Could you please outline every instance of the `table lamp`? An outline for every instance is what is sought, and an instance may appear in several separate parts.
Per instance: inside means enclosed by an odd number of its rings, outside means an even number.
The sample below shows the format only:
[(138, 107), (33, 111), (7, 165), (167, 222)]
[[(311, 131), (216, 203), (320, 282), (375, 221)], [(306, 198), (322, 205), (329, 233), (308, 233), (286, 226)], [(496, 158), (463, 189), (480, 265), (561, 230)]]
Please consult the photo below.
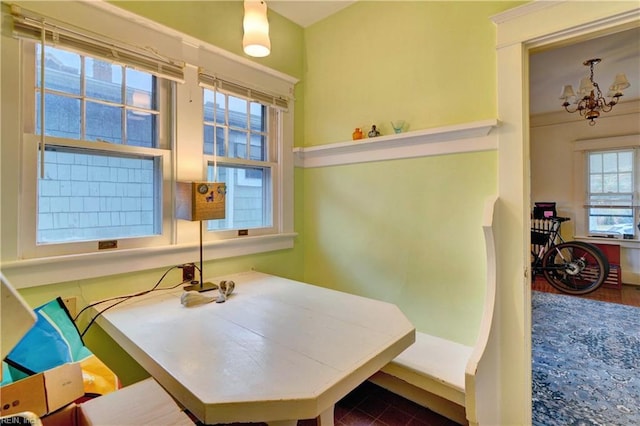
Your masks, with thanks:
[(224, 219), (226, 206), (225, 202), (226, 194), (226, 187), (225, 183), (210, 182), (177, 182), (176, 191), (176, 217), (180, 219), (200, 222), (199, 246), (200, 252), (200, 277), (199, 282), (183, 287), (187, 291), (196, 291), (201, 292), (218, 289), (218, 285), (208, 282), (204, 282), (203, 259), (203, 220)]

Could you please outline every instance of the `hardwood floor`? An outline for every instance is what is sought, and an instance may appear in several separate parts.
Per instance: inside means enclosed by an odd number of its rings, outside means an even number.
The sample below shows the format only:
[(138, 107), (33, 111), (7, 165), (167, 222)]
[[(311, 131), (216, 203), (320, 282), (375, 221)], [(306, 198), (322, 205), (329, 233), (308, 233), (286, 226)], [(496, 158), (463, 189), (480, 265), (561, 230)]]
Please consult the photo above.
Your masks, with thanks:
[[(575, 296), (589, 299), (640, 307), (640, 286), (623, 284), (621, 289), (614, 288), (603, 286), (597, 290), (589, 294), (581, 296)], [(554, 288), (542, 277), (537, 277), (535, 281), (532, 285), (532, 290), (562, 294), (564, 294)]]

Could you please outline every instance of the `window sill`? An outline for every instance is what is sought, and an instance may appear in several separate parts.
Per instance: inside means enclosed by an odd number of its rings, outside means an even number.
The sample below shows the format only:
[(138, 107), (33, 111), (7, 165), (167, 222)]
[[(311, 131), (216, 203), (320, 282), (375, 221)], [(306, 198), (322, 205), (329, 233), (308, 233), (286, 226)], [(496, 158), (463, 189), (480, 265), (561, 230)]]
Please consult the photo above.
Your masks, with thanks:
[[(199, 261), (199, 243), (169, 246), (139, 249), (119, 250), (104, 252), (2, 262), (2, 271), (16, 289), (25, 288), (124, 273), (128, 273)], [(204, 260), (206, 261), (292, 248), (297, 233), (285, 233), (281, 234), (240, 238), (204, 243)]]
[(293, 149), (294, 153), (295, 166), (308, 168), (407, 158), (449, 154), (454, 153), (484, 151), (497, 149), (497, 135), (489, 133), (500, 124), (497, 119), (482, 121), (382, 136), (359, 140), (307, 147), (297, 147)]
[(640, 249), (640, 240), (636, 239), (628, 240), (620, 238), (614, 238), (581, 236), (574, 236), (575, 240), (582, 241), (595, 244), (605, 244), (618, 245), (622, 248)]

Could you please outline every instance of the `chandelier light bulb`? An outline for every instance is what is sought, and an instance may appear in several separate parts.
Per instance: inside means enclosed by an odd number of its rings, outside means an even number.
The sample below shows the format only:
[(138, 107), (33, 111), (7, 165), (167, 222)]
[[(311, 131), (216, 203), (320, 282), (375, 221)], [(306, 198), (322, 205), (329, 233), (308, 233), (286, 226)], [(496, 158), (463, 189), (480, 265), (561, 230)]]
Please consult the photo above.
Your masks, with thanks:
[(269, 35), (269, 25), (267, 17), (267, 6), (265, 1), (254, 1), (244, 0), (244, 11), (243, 28), (244, 32), (243, 39), (243, 50), (247, 55), (255, 57), (265, 57), (270, 54), (271, 46)]

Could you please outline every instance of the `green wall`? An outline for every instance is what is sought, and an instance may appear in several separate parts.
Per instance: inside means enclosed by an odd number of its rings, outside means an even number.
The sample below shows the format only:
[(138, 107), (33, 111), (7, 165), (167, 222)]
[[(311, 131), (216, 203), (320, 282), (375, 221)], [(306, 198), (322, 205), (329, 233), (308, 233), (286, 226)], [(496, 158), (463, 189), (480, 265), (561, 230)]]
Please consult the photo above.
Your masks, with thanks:
[(481, 226), (484, 199), (496, 191), (497, 156), (494, 151), (311, 169), (304, 173), (304, 237), (305, 281), (391, 302), (398, 305), (419, 330), (472, 345), (477, 335), (485, 286), (485, 252)]
[[(497, 152), (493, 151), (310, 169), (303, 170), (304, 204), (303, 219), (304, 281), (395, 302), (420, 330), (471, 345), (475, 343), (484, 294), (486, 265), (481, 221), (485, 198), (497, 192)], [(410, 131), (496, 118), (496, 81), (495, 29), (489, 16), (519, 4), (512, 2), (380, 2), (360, 1), (305, 30), (304, 117), (304, 147), (350, 140), (354, 127), (368, 128), (375, 123), (383, 134), (391, 134), (390, 120), (405, 119)]]
[(390, 120), (405, 119), (409, 125), (409, 131), (487, 119), (496, 118), (496, 100), (495, 27), (488, 17), (519, 3), (507, 2), (415, 1), (360, 1), (305, 30), (306, 67), (303, 80), (305, 95), (305, 146), (350, 140), (354, 127), (368, 128), (375, 123), (384, 134), (392, 133)]

